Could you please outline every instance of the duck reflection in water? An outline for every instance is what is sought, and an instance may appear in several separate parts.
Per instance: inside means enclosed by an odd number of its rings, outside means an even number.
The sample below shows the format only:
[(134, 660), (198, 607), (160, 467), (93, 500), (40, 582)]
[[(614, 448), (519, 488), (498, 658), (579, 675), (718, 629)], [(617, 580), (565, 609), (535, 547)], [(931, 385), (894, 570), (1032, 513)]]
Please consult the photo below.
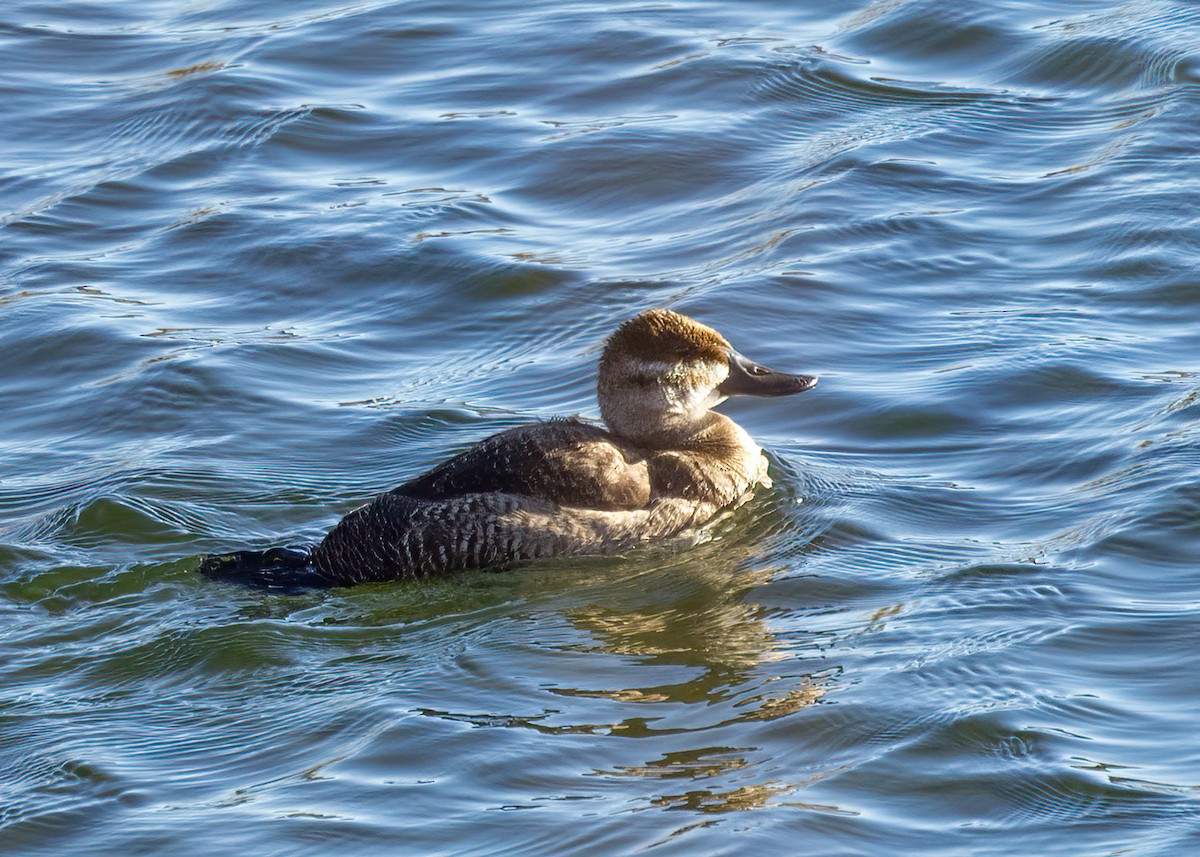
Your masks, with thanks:
[[(777, 568), (754, 561), (755, 545), (713, 541), (702, 545), (648, 574), (646, 581), (619, 598), (567, 610), (567, 618), (597, 641), (590, 649), (634, 658), (651, 675), (689, 673), (684, 680), (640, 687), (556, 689), (563, 696), (613, 700), (627, 712), (630, 703), (650, 709), (644, 717), (627, 717), (611, 726), (613, 735), (656, 735), (660, 756), (640, 763), (621, 764), (595, 773), (602, 776), (664, 781), (648, 801), (648, 806), (697, 810), (708, 813), (753, 809), (793, 790), (801, 784), (770, 780), (746, 785), (758, 763), (753, 749), (714, 745), (712, 730), (741, 723), (779, 719), (818, 703), (827, 691), (829, 664), (783, 646), (768, 621), (769, 609), (751, 596), (775, 575)], [(736, 772), (738, 784), (720, 788)]]
[[(597, 567), (612, 566), (604, 561), (571, 568), (556, 583), (521, 574), (533, 589), (525, 600), (546, 602), (564, 594), (584, 603), (561, 608), (573, 631), (568, 642), (557, 641), (556, 649), (590, 655), (582, 671), (559, 677), (545, 691), (564, 701), (543, 703), (543, 713), (532, 716), (502, 716), (423, 709), (423, 714), (486, 726), (527, 728), (543, 734), (653, 740), (623, 742), (604, 751), (612, 765), (589, 773), (602, 778), (647, 780), (646, 807), (692, 809), (708, 813), (752, 809), (796, 790), (805, 782), (782, 782), (765, 774), (757, 783), (754, 771), (763, 762), (754, 747), (730, 746), (719, 738), (726, 726), (743, 735), (749, 723), (779, 720), (820, 703), (837, 671), (824, 657), (821, 640), (800, 647), (780, 640), (770, 624), (771, 607), (753, 597), (779, 570), (762, 560), (756, 538), (789, 525), (766, 497), (759, 508), (748, 508), (724, 525), (731, 531), (745, 528), (752, 516), (758, 519), (743, 537), (715, 538), (681, 553), (661, 553), (622, 562), (636, 564), (636, 573), (580, 591), (578, 574), (596, 579)], [(647, 682), (631, 687), (628, 677), (641, 674)], [(552, 628), (556, 618), (549, 614), (538, 623)], [(609, 676), (623, 683), (606, 687)], [(610, 671), (616, 657), (621, 667)]]

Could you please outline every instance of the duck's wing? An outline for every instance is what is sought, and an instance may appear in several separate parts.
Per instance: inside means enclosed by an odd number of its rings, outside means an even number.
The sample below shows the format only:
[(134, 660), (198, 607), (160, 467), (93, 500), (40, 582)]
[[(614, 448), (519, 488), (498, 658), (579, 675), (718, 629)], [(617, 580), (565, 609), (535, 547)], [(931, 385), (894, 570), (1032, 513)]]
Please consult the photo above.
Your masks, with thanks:
[(645, 508), (651, 498), (651, 481), (646, 461), (598, 426), (575, 420), (555, 420), (509, 430), (483, 440), (470, 449), (395, 490), (397, 494), (419, 499), (434, 500), (492, 492), (523, 495), (573, 507), (609, 511)]

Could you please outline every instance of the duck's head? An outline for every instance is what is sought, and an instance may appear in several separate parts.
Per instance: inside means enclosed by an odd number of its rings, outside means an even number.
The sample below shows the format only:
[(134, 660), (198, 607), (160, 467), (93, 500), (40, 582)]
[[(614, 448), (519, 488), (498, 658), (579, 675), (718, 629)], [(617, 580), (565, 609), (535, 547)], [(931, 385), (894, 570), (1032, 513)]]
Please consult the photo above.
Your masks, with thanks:
[(671, 310), (649, 310), (627, 321), (608, 339), (599, 365), (598, 398), (603, 419), (612, 433), (642, 445), (664, 446), (686, 441), (709, 424), (708, 411), (732, 395), (782, 396), (809, 390), (818, 381), (814, 376), (786, 374), (769, 370), (740, 355), (717, 331)]

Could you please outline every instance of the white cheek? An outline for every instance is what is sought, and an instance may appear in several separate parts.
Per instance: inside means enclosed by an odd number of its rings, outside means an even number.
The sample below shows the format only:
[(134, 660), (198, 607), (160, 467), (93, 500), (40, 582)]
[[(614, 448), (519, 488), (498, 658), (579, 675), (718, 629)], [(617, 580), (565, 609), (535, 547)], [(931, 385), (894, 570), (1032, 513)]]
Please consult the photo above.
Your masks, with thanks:
[(728, 366), (712, 367), (712, 369), (695, 394), (697, 407), (704, 410), (713, 408), (725, 401), (728, 397), (720, 393), (718, 388), (729, 376)]
[(683, 390), (673, 387), (667, 387), (662, 390), (662, 396), (668, 411), (678, 413), (690, 412), (693, 408), (692, 401), (694, 397), (689, 391)]
[(699, 390), (673, 390), (668, 393), (668, 398), (674, 411), (694, 415), (712, 408), (726, 399), (715, 388)]

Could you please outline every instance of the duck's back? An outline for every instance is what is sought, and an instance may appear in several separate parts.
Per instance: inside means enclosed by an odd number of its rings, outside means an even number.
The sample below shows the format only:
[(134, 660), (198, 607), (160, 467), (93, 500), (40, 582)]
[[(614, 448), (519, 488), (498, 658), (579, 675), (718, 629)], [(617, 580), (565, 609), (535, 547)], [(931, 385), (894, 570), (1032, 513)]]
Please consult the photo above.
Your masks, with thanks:
[(557, 419), (515, 428), (490, 437), (392, 492), (416, 499), (442, 501), (470, 494), (499, 492), (539, 498), (567, 506), (607, 510), (639, 509), (649, 502), (652, 486), (644, 452), (621, 442), (599, 426), (576, 420)]

